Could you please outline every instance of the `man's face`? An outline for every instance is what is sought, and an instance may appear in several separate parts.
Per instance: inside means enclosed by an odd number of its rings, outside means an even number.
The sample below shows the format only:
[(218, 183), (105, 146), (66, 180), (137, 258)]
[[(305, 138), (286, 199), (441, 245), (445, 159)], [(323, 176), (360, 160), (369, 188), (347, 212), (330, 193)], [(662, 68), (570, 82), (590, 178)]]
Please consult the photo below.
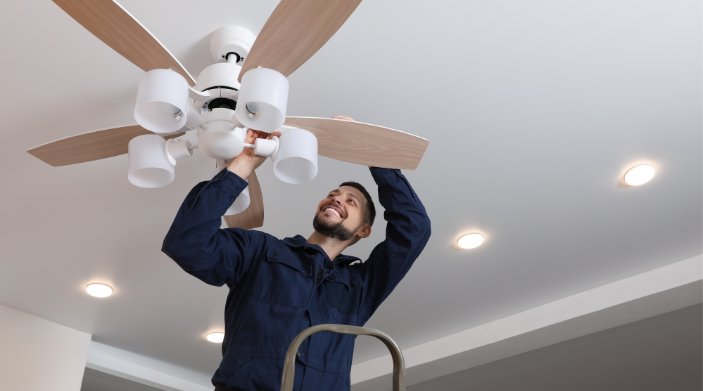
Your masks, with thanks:
[(319, 203), (313, 223), (315, 230), (326, 236), (342, 241), (346, 241), (353, 238), (357, 232), (364, 224), (364, 216), (366, 209), (366, 200), (362, 193), (354, 187), (347, 186), (343, 186), (330, 192), (327, 197)]

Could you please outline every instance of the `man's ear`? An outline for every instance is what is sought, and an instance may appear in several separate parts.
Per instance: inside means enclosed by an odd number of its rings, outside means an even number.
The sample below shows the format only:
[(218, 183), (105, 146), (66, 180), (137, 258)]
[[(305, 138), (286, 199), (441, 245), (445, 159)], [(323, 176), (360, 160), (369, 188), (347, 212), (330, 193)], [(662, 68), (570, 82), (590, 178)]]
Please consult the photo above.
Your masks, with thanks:
[(365, 224), (363, 228), (362, 228), (357, 232), (357, 236), (360, 238), (366, 238), (370, 236), (372, 229), (368, 224)]

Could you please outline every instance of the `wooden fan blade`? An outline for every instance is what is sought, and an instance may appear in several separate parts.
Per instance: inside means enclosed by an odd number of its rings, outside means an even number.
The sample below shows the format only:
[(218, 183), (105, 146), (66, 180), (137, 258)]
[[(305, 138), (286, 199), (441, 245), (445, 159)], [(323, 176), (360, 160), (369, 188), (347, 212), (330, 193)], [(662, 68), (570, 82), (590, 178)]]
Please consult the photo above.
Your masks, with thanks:
[[(154, 133), (147, 131), (137, 124), (124, 127), (95, 131), (59, 140), (30, 149), (27, 152), (54, 167), (87, 162), (120, 155), (127, 153), (129, 141), (135, 137)], [(179, 133), (163, 137), (167, 139), (179, 137), (186, 133)]]
[(196, 82), (180, 63), (155, 37), (118, 3), (112, 0), (53, 0), (56, 4), (81, 25), (114, 50), (143, 70), (148, 71), (155, 69), (170, 69), (182, 75), (192, 87)]
[(352, 163), (385, 168), (407, 169), (412, 170), (416, 169), (429, 143), (427, 139), (397, 130), (358, 122), (324, 118), (302, 117), (287, 117), (284, 125), (308, 130), (318, 138), (318, 154), (334, 159)]
[(263, 198), (259, 182), (255, 172), (252, 172), (248, 179), (249, 186), (250, 204), (248, 208), (242, 212), (236, 215), (224, 216), (225, 221), (229, 228), (235, 228), (251, 229), (263, 226), (264, 220), (264, 211)]
[(282, 0), (263, 27), (245, 61), (239, 76), (239, 82), (248, 70), (259, 67), (274, 69), (287, 77), (297, 69), (318, 51), (337, 31), (346, 21), (362, 0)]

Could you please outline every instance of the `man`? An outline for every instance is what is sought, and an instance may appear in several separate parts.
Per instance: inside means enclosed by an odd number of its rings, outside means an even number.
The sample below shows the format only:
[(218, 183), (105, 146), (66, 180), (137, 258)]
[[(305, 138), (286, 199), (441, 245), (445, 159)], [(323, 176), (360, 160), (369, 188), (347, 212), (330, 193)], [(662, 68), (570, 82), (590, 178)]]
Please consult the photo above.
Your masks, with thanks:
[[(198, 184), (185, 199), (164, 241), (162, 250), (187, 272), (209, 284), (219, 286), (226, 284), (230, 289), (225, 308), (225, 337), (222, 348), (223, 359), (212, 380), (218, 391), (252, 391), (279, 390), (285, 354), (293, 338), (304, 329), (317, 324), (333, 323), (362, 326), (402, 279), (425, 246), (430, 236), (430, 221), (421, 202), (400, 171), (371, 167), (370, 171), (378, 186), (379, 199), (385, 210), (384, 217), (387, 221), (386, 239), (377, 245), (366, 262), (351, 264), (360, 259), (341, 254), (347, 247), (370, 235), (375, 215), (374, 203), (362, 185), (347, 181), (320, 202), (314, 216), (314, 232), (307, 240), (300, 235), (280, 240), (258, 230), (220, 229), (222, 215), (247, 185), (246, 178), (266, 159), (253, 154), (252, 148), (244, 151), (210, 181)], [(349, 390), (351, 365), (355, 336), (317, 332), (303, 343), (297, 354), (294, 391)], [(266, 133), (249, 130), (246, 143), (254, 143), (256, 138), (269, 137)], [(333, 117), (338, 119), (353, 120), (347, 117)]]

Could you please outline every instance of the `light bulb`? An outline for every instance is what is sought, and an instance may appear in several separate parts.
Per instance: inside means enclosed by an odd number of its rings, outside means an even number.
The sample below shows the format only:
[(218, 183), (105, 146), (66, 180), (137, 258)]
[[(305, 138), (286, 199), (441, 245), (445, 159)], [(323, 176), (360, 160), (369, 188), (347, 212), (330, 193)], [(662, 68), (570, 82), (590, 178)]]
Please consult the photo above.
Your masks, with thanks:
[(458, 244), (461, 248), (466, 249), (471, 249), (475, 248), (479, 246), (483, 243), (484, 239), (483, 235), (475, 233), (465, 235), (458, 239)]
[(177, 107), (167, 102), (162, 102), (162, 105), (165, 111), (173, 115), (174, 120), (178, 122), (182, 119), (182, 111)]
[(95, 297), (102, 298), (110, 296), (113, 292), (112, 288), (106, 285), (102, 284), (95, 283), (87, 286), (86, 290), (88, 294)]
[(631, 168), (625, 175), (624, 179), (627, 184), (631, 186), (638, 186), (648, 182), (652, 179), (655, 173), (655, 170), (653, 166), (645, 164), (646, 165), (641, 165)]
[(176, 114), (180, 112), (181, 110), (175, 106), (167, 102), (162, 102), (162, 106), (166, 112), (170, 113), (171, 114)]
[(213, 333), (209, 333), (206, 337), (208, 341), (215, 343), (222, 343), (224, 339), (224, 333), (218, 332), (214, 332)]
[(260, 111), (261, 109), (259, 104), (255, 102), (250, 102), (246, 104), (246, 107), (248, 111), (248, 116), (249, 118), (253, 118), (253, 116), (258, 116), (260, 115)]

